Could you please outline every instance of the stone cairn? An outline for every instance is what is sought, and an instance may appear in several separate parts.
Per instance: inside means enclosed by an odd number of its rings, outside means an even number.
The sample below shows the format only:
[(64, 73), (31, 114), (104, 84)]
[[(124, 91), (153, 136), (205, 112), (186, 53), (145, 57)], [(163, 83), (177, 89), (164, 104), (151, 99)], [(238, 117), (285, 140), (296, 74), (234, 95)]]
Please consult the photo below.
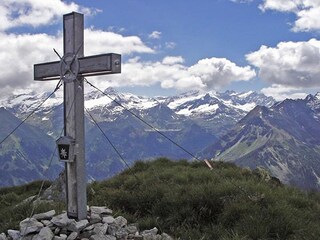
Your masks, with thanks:
[(125, 218), (121, 216), (114, 218), (112, 215), (112, 210), (105, 207), (95, 207), (93, 206), (88, 209), (88, 215), (87, 219), (79, 221), (68, 218), (67, 214), (63, 213), (57, 216), (55, 210), (52, 210), (45, 213), (36, 214), (31, 218), (27, 218), (20, 223), (20, 231), (16, 230), (8, 230), (7, 235), (4, 233), (0, 233), (0, 240), (74, 240), (78, 239), (87, 240), (174, 240), (167, 233), (158, 234), (158, 229), (156, 228), (139, 232), (138, 228), (136, 224), (129, 224)]

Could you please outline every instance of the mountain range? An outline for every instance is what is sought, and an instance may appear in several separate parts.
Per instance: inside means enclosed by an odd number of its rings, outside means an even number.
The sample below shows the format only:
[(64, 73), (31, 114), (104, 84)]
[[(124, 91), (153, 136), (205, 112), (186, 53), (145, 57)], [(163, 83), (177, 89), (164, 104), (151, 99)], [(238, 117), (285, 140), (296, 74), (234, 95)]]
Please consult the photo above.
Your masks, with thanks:
[(319, 189), (320, 179), (320, 110), (320, 93), (314, 96), (310, 95), (303, 99), (294, 100), (288, 99), (275, 104), (269, 108), (262, 106), (257, 106), (243, 118), (225, 135), (220, 140), (204, 150), (202, 156), (208, 157), (212, 157), (218, 160), (233, 162), (240, 166), (253, 168), (260, 166), (269, 169), (272, 174), (283, 182), (303, 188), (315, 189)]
[[(306, 188), (314, 188), (318, 189), (320, 172), (317, 166), (317, 156), (319, 156), (317, 132), (320, 107), (318, 95), (310, 96), (303, 100), (286, 100), (278, 103), (272, 98), (252, 91), (239, 93), (233, 91), (201, 93), (195, 91), (168, 97), (144, 97), (131, 94), (120, 93), (109, 87), (104, 92), (94, 91), (85, 94), (85, 108), (95, 120), (86, 113), (86, 157), (88, 173), (91, 180), (99, 180), (107, 178), (124, 169), (126, 164), (131, 165), (134, 161), (144, 159), (152, 159), (163, 156), (175, 159), (185, 158), (192, 159), (190, 155), (156, 132), (159, 131), (191, 153), (201, 158), (214, 158), (220, 160), (233, 162), (245, 167), (255, 168), (260, 165), (269, 170), (272, 174), (284, 182)], [(41, 135), (40, 146), (54, 146), (54, 142), (61, 134), (63, 126), (63, 112), (62, 95), (58, 93), (47, 101), (22, 125), (29, 129), (28, 136), (34, 134), (31, 129)], [(49, 93), (37, 94), (31, 92), (13, 95), (8, 98), (0, 100), (0, 105), (6, 114), (21, 120), (27, 116), (47, 97)], [(0, 172), (4, 171), (2, 162), (9, 161), (10, 157), (1, 153), (9, 150), (8, 142), (1, 150), (0, 160), (1, 164)], [(95, 124), (96, 121), (109, 139), (117, 149), (126, 163), (118, 156)], [(40, 165), (49, 160), (49, 150), (45, 158), (34, 160), (32, 155), (26, 157), (32, 162), (37, 161)], [(6, 128), (0, 128), (0, 136), (4, 136), (14, 128), (13, 121), (11, 126)], [(32, 170), (38, 174), (30, 174), (36, 179), (41, 177), (41, 170), (33, 165)], [(21, 183), (11, 180), (1, 185), (12, 185)], [(18, 145), (13, 148), (24, 152), (25, 146)], [(135, 117), (132, 113), (149, 123), (150, 127)], [(17, 131), (12, 135), (22, 139), (21, 133)], [(53, 166), (61, 166), (55, 157)], [(52, 177), (58, 171), (59, 167), (51, 172)], [(1, 119), (8, 117), (0, 115), (0, 121), (9, 121)], [(12, 171), (7, 177), (15, 176)], [(38, 157), (36, 148), (33, 155)]]

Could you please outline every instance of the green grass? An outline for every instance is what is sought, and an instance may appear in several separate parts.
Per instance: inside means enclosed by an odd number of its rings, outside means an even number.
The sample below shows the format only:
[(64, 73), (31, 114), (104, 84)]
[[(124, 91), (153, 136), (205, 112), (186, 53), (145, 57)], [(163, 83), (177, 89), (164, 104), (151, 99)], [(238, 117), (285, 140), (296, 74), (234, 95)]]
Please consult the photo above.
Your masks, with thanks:
[(210, 171), (203, 163), (190, 163), (186, 161), (173, 162), (166, 159), (160, 159), (154, 162), (138, 162), (129, 170), (107, 181), (93, 183), (91, 186), (97, 194), (88, 196), (90, 203), (94, 205), (106, 205), (134, 221), (139, 221), (141, 228), (150, 228), (155, 226), (163, 231), (182, 239), (318, 239), (320, 235), (320, 197), (318, 193), (308, 194), (295, 189), (272, 182), (267, 183), (249, 170), (239, 168), (231, 164), (219, 163), (214, 163), (214, 170)]
[[(299, 240), (308, 239), (319, 239), (320, 233), (320, 194), (316, 192), (305, 193), (293, 188), (279, 184), (273, 181), (267, 182), (256, 174), (246, 169), (241, 169), (232, 164), (216, 162), (212, 171), (207, 168), (204, 163), (192, 163), (185, 161), (171, 161), (163, 158), (150, 162), (138, 162), (129, 170), (125, 171), (109, 180), (91, 183), (88, 187), (88, 199), (89, 205), (97, 205), (106, 206), (114, 210), (115, 215), (122, 215), (132, 222), (138, 222), (140, 229), (148, 229), (156, 227), (162, 232), (168, 233), (178, 239), (200, 239), (204, 240), (219, 239), (244, 240), (295, 239)], [(6, 202), (14, 201), (19, 202), (25, 192), (14, 187), (14, 191), (0, 190), (1, 201)], [(18, 209), (11, 206), (5, 207), (1, 203), (0, 216), (5, 216), (12, 207), (16, 213)], [(28, 210), (21, 207), (21, 212)], [(34, 182), (34, 189), (38, 188)], [(29, 186), (31, 192), (33, 187)]]
[[(37, 195), (41, 185), (41, 181), (37, 181), (21, 186), (4, 188), (0, 189), (0, 233), (5, 232), (9, 229), (19, 229), (19, 223), (24, 219), (30, 216), (33, 208), (33, 204), (27, 201), (23, 202), (26, 198)], [(62, 203), (45, 202), (37, 204), (35, 208), (34, 213), (46, 212), (52, 209), (56, 209), (57, 211), (61, 211), (63, 207), (64, 207)], [(50, 182), (44, 182), (44, 190), (50, 186)]]

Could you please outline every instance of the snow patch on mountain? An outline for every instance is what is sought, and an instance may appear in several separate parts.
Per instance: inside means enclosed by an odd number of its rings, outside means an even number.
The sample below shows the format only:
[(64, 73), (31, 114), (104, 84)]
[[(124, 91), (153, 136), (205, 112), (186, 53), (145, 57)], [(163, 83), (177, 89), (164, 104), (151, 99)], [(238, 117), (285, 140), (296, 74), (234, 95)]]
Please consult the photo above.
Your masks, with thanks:
[(111, 99), (106, 96), (102, 96), (99, 98), (91, 99), (87, 99), (85, 102), (85, 107), (89, 109), (92, 109), (102, 107), (111, 103), (112, 101)]
[(256, 103), (252, 102), (251, 103), (247, 103), (242, 105), (238, 104), (239, 105), (234, 105), (230, 104), (229, 106), (231, 106), (235, 108), (239, 109), (243, 111), (248, 112), (255, 108), (257, 105)]
[(240, 98), (245, 98), (249, 96), (255, 92), (252, 91), (247, 91), (249, 92), (245, 92), (240, 94), (234, 94), (236, 95)]
[(185, 96), (181, 95), (183, 96), (179, 96), (181, 97), (175, 99), (168, 104), (168, 107), (171, 109), (176, 109), (183, 104), (202, 98), (204, 95)]
[(217, 104), (212, 105), (208, 104), (203, 104), (205, 105), (201, 105), (198, 107), (193, 109), (187, 108), (182, 109), (176, 112), (177, 114), (186, 116), (190, 116), (195, 113), (206, 113), (210, 112), (211, 113), (216, 111), (219, 107), (219, 105)]

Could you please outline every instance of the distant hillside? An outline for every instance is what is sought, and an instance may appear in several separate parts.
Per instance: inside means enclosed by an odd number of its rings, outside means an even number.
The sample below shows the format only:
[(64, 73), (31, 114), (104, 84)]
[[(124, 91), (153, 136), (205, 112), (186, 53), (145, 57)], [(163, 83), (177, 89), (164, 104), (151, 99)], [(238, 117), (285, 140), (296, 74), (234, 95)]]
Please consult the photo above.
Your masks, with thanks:
[[(130, 222), (137, 222), (140, 229), (149, 229), (155, 226), (162, 232), (168, 232), (177, 239), (192, 240), (198, 239), (207, 240), (216, 240), (283, 239), (299, 239), (318, 240), (320, 233), (320, 195), (316, 193), (304, 193), (296, 189), (281, 184), (277, 179), (273, 179), (262, 169), (254, 171), (239, 168), (232, 164), (213, 162), (213, 170), (209, 170), (203, 162), (171, 161), (163, 158), (156, 161), (148, 162), (138, 162), (130, 169), (106, 181), (93, 183), (88, 186), (88, 200), (90, 206), (103, 204), (112, 209), (118, 215), (124, 216)], [(0, 218), (0, 233), (6, 230), (5, 226), (13, 226), (30, 214), (28, 203), (18, 204), (18, 200), (22, 201), (21, 194), (26, 199), (28, 191), (31, 195), (36, 194), (36, 190), (41, 184), (34, 183), (23, 187), (0, 189), (0, 215), (7, 218)], [(54, 207), (61, 212), (61, 205), (56, 201), (51, 203), (45, 202), (39, 204), (35, 212), (47, 211)]]
[[(44, 178), (43, 172), (49, 163), (51, 155), (55, 145), (54, 140), (49, 136), (38, 129), (32, 126), (27, 123), (23, 123), (9, 138), (0, 145), (0, 186), (8, 186), (24, 184), (35, 180)], [(17, 118), (11, 113), (3, 108), (0, 108), (0, 140), (2, 140), (15, 128), (21, 123), (21, 120)], [(62, 169), (58, 164), (56, 158), (55, 158), (50, 168), (45, 176), (49, 176), (53, 180)]]
[(276, 104), (270, 108), (258, 106), (249, 113), (241, 120), (224, 136), (220, 140), (209, 147), (202, 153), (202, 156), (215, 159), (229, 162), (233, 162), (240, 166), (254, 168), (258, 166), (262, 166), (270, 170), (271, 173), (285, 183), (288, 183), (303, 188), (320, 190), (320, 94), (314, 96), (310, 95), (305, 99), (292, 100), (288, 99)]

